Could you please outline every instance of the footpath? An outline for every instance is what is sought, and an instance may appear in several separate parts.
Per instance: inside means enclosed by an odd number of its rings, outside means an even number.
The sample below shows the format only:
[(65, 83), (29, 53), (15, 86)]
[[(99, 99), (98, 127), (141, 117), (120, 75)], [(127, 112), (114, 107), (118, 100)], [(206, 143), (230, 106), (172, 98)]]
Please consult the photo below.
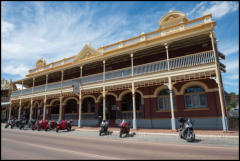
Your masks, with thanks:
[[(220, 130), (194, 130), (195, 134), (196, 135), (202, 137), (220, 137), (235, 138), (239, 138), (239, 131), (225, 131), (227, 132)], [(147, 135), (171, 135), (178, 136), (178, 134), (177, 130), (163, 129), (130, 129), (130, 132), (133, 133)], [(83, 127), (79, 128), (78, 126), (73, 126), (72, 128), (76, 130), (83, 131), (99, 131), (99, 127)], [(115, 133), (119, 133), (120, 129), (121, 128), (115, 127), (109, 127), (108, 130), (113, 132)]]

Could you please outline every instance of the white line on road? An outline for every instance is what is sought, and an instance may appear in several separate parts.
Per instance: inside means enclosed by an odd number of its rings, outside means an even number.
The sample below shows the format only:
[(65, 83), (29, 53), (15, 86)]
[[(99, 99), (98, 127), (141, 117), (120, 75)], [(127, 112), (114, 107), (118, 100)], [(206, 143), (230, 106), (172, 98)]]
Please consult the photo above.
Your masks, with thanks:
[(69, 153), (77, 155), (90, 157), (100, 159), (118, 160), (121, 160), (121, 158), (111, 157), (99, 155), (90, 153), (76, 151), (66, 150), (68, 149), (63, 149), (52, 147), (40, 145), (32, 144), (33, 143), (28, 143), (21, 141), (14, 140), (3, 138), (2, 137), (2, 142), (3, 140), (13, 142), (16, 144), (18, 141), (18, 143), (27, 145), (39, 148), (52, 150), (60, 152), (60, 151), (65, 153)]

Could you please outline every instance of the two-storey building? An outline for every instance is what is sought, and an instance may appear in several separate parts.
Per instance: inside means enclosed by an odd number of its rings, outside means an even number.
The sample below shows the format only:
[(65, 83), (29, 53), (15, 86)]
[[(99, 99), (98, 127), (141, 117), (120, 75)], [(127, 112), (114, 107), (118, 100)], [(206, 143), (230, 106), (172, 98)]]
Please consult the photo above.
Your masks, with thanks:
[[(88, 44), (84, 46), (80, 52), (74, 56), (47, 64), (44, 59), (37, 60), (35, 69), (29, 70), (29, 74), (23, 79), (13, 82), (16, 84), (21, 84), (28, 88), (23, 90), (13, 91), (11, 98), (11, 105), (10, 110), (17, 109), (20, 117), (21, 112), (29, 113), (29, 118), (42, 119), (73, 119), (75, 124), (82, 126), (94, 126), (98, 125), (98, 115), (110, 121), (110, 125), (119, 125), (120, 120), (125, 119), (130, 120), (134, 128), (167, 128), (176, 129), (178, 125), (177, 117), (189, 117), (195, 120), (194, 128), (201, 129), (220, 129), (227, 130), (227, 123), (221, 71), (225, 71), (225, 66), (220, 63), (219, 59), (225, 59), (224, 55), (218, 51), (214, 31), (217, 22), (211, 19), (211, 13), (189, 21), (184, 13), (176, 11), (171, 11), (161, 18), (159, 22), (159, 28), (152, 32), (148, 33), (142, 33), (138, 36), (101, 47), (97, 49)], [(73, 94), (73, 84), (77, 84), (80, 86), (78, 95)]]

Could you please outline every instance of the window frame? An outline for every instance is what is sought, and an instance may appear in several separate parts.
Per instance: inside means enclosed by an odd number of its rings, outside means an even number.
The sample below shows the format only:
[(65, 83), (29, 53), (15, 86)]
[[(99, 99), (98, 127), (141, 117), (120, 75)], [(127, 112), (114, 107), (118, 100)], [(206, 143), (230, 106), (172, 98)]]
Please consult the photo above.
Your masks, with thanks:
[[(167, 88), (165, 88), (161, 90), (157, 93), (157, 111), (161, 112), (168, 111), (166, 112), (171, 111), (171, 107), (170, 96), (170, 90)], [(169, 98), (169, 108), (165, 108), (161, 109), (159, 107), (159, 98), (165, 98)], [(173, 101), (174, 111), (178, 110), (177, 109), (176, 96), (176, 95), (174, 90), (172, 90), (173, 94)], [(166, 90), (168, 91), (168, 94), (160, 95), (158, 94), (163, 91)], [(166, 99), (162, 99), (164, 100)]]
[[(192, 85), (194, 86), (187, 87), (184, 91), (184, 108), (185, 110), (192, 109), (204, 109), (208, 107), (207, 98), (206, 92), (204, 88), (202, 86), (198, 85)], [(192, 88), (194, 87), (199, 87), (203, 89), (205, 91), (197, 92), (192, 92), (186, 93), (186, 91), (188, 88)], [(194, 96), (198, 96), (197, 99), (198, 97), (199, 104), (197, 105), (193, 105)], [(204, 95), (205, 97), (205, 105), (203, 104), (201, 104), (201, 95)], [(187, 101), (187, 97), (185, 96), (190, 96), (191, 104), (190, 102), (191, 106), (188, 106)]]

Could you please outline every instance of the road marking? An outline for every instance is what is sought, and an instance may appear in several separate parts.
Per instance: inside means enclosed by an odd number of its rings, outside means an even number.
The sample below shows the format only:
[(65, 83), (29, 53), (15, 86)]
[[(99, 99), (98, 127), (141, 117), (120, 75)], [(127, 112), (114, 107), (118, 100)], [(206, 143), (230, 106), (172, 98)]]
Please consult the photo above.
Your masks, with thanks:
[(47, 146), (32, 144), (33, 143), (28, 143), (21, 141), (14, 140), (12, 139), (13, 140), (10, 139), (2, 138), (2, 142), (3, 140), (12, 142), (16, 143), (17, 141), (18, 143), (27, 145), (39, 148), (52, 150), (60, 152), (69, 153), (79, 155), (85, 156), (92, 157), (99, 159), (103, 159), (116, 160), (122, 160), (121, 158), (111, 157), (99, 155), (96, 154), (83, 152), (73, 151), (65, 149), (56, 148)]

